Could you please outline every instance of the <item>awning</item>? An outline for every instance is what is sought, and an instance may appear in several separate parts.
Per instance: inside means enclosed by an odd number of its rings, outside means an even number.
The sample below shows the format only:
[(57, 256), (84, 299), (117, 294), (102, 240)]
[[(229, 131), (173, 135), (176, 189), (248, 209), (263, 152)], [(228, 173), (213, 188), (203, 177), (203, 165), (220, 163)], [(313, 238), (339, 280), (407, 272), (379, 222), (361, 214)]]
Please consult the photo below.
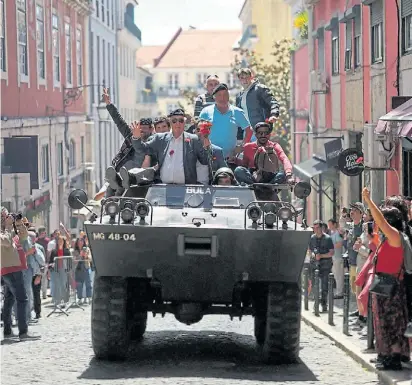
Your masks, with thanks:
[(392, 132), (396, 132), (399, 137), (403, 137), (412, 138), (412, 98), (406, 102), (388, 113), (380, 118), (376, 128), (375, 129), (375, 133), (380, 134)]
[(310, 159), (293, 166), (294, 175), (299, 178), (303, 180), (309, 180), (314, 177), (321, 174), (330, 168), (328, 167), (326, 162), (314, 156)]

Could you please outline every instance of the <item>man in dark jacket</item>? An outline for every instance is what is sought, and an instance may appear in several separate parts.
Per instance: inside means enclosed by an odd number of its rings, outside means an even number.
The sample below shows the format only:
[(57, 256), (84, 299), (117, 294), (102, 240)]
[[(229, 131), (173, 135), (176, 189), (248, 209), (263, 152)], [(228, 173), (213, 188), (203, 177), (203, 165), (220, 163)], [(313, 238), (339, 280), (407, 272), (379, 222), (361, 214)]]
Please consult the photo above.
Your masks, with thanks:
[[(236, 97), (236, 106), (244, 111), (246, 117), (254, 128), (256, 124), (260, 122), (264, 122), (268, 119), (269, 123), (273, 123), (279, 116), (279, 104), (268, 87), (262, 84), (260, 84), (258, 80), (253, 78), (252, 71), (248, 68), (241, 68), (238, 72), (238, 77), (243, 89)], [(255, 141), (256, 137), (252, 137), (251, 141)]]

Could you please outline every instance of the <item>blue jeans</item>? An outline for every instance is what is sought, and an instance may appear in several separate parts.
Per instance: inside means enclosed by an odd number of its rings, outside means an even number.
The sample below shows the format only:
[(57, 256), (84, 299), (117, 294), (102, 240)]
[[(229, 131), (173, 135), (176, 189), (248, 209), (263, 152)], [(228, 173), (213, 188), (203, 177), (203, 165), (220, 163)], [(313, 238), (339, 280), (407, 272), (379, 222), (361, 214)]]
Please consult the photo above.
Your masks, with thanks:
[[(252, 174), (248, 168), (240, 166), (238, 166), (234, 171), (235, 176), (236, 180), (240, 183), (245, 183), (249, 185), (256, 182)], [(286, 182), (286, 177), (284, 171), (280, 171), (276, 173), (266, 173), (266, 177), (260, 183), (282, 184)]]
[(19, 334), (20, 335), (27, 333), (28, 329), (27, 311), (28, 299), (24, 282), (23, 271), (11, 273), (3, 275), (5, 286), (5, 295), (3, 311), (4, 330), (4, 334), (11, 334), (12, 322), (11, 316), (14, 303), (17, 302), (17, 314)]
[(92, 296), (92, 290), (91, 277), (90, 272), (91, 274), (91, 269), (89, 269), (77, 274), (76, 277), (76, 283), (77, 295), (78, 299), (87, 298), (91, 298)]
[[(33, 269), (29, 266), (28, 269), (22, 271), (25, 289), (26, 291), (28, 302), (27, 300), (26, 311), (26, 318), (28, 322), (32, 319), (33, 299), (33, 291), (32, 287), (33, 273)], [(14, 313), (17, 319), (18, 319), (18, 314), (17, 303), (15, 303), (14, 306)]]

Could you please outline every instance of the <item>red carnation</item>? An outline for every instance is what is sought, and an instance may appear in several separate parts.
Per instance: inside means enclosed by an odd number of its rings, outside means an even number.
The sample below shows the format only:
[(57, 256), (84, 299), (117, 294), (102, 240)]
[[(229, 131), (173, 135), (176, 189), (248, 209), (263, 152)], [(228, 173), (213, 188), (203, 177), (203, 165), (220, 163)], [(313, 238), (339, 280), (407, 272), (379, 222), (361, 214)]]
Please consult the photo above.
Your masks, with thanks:
[(269, 120), (269, 118), (267, 118), (266, 120), (265, 118), (265, 123), (270, 123)]
[(187, 138), (186, 137), (185, 142), (190, 143), (190, 138)]
[(262, 153), (266, 152), (265, 148), (261, 146), (262, 147), (259, 147), (257, 151), (260, 153)]
[(363, 157), (360, 157), (354, 162), (358, 164), (363, 163), (364, 159)]
[(174, 154), (174, 150), (171, 150), (169, 153), (170, 157), (171, 156)]

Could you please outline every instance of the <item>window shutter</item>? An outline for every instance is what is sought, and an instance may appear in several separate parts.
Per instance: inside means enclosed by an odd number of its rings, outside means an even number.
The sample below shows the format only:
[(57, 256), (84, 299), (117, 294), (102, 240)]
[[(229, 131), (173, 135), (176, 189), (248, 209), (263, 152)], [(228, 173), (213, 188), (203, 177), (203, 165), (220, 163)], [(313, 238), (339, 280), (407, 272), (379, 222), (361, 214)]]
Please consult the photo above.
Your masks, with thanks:
[(352, 20), (351, 20), (346, 23), (346, 50), (351, 50), (352, 48)]
[(359, 36), (361, 35), (361, 31), (362, 19), (360, 15), (356, 17), (355, 16), (354, 23), (354, 36)]
[(401, 3), (401, 17), (403, 18), (407, 16), (412, 15), (412, 0), (402, 0)]
[(339, 24), (334, 28), (332, 30), (332, 37), (339, 37)]
[(325, 66), (325, 62), (324, 57), (325, 53), (324, 38), (324, 34), (322, 34), (318, 39), (318, 67), (319, 69), (324, 70)]
[(371, 13), (371, 25), (373, 26), (378, 24), (383, 23), (383, 4), (382, 0), (377, 0), (372, 3), (370, 7)]

